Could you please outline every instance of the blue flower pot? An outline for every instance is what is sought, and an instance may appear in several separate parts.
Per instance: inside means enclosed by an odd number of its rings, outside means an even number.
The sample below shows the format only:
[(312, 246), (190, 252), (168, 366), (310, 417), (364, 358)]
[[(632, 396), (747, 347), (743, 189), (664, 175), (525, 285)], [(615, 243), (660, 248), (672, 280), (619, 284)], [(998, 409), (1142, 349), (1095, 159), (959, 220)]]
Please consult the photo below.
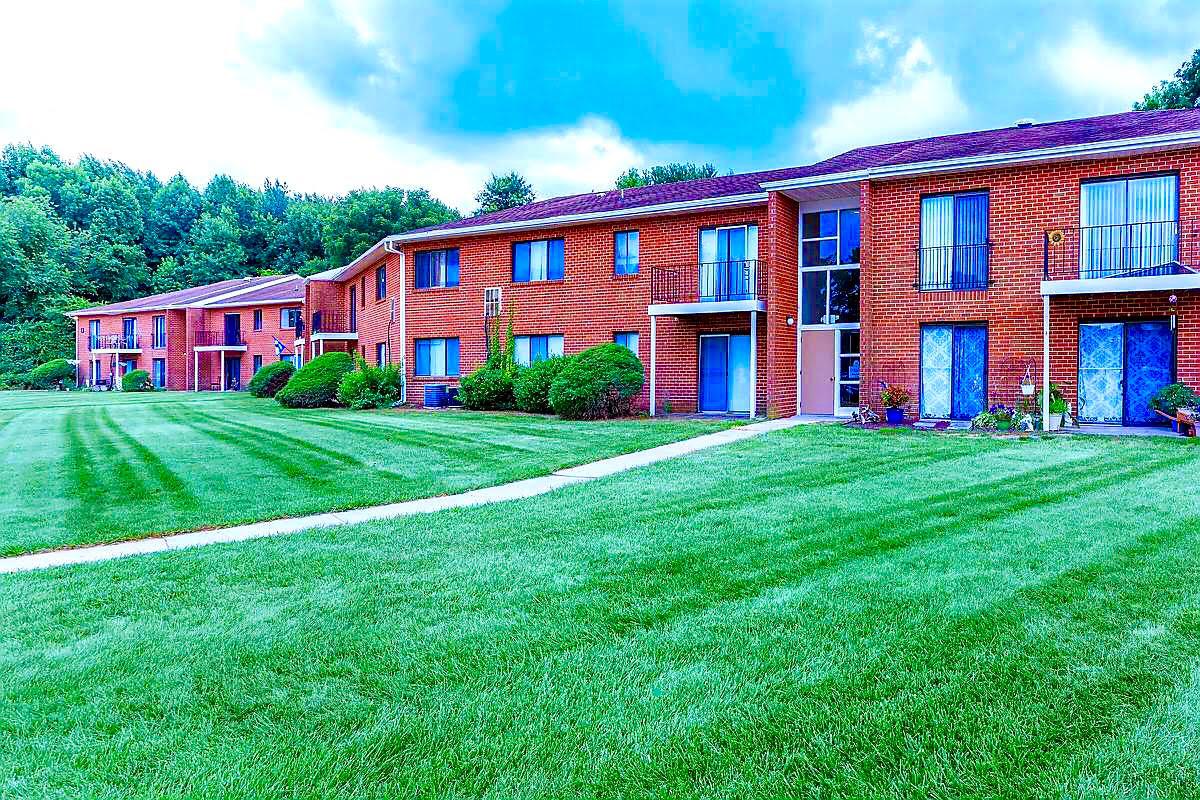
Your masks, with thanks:
[(887, 408), (885, 411), (885, 417), (888, 424), (893, 425), (898, 425), (904, 422), (904, 410), (900, 408)]
[(1171, 427), (1172, 431), (1178, 433), (1179, 429), (1178, 421), (1179, 420), (1175, 419), (1171, 421)]

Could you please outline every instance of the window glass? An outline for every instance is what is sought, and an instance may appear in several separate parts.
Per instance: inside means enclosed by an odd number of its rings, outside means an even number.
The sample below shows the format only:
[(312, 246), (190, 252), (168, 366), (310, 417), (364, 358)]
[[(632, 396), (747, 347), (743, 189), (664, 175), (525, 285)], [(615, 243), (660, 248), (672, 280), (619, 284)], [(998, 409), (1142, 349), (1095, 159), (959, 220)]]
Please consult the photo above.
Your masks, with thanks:
[(253, 312), (253, 329), (257, 331), (262, 329), (262, 309), (255, 309)]
[(847, 209), (839, 212), (840, 220), (840, 230), (839, 239), (840, 243), (839, 258), (839, 264), (856, 264), (860, 262), (860, 212), (856, 209)]
[(807, 241), (803, 243), (803, 266), (837, 265), (838, 249), (836, 238), (823, 240)]
[(639, 231), (629, 231), (627, 232), (619, 232), (615, 234), (614, 251), (614, 272), (618, 275), (636, 274), (639, 270)]
[(801, 309), (802, 325), (826, 324), (827, 285), (828, 277), (828, 271), (802, 272), (802, 290)]
[(285, 308), (281, 310), (281, 316), (280, 327), (283, 329), (292, 329), (297, 327), (297, 323), (299, 316), (300, 309), (296, 308)]
[(837, 235), (838, 213), (834, 211), (804, 213), (802, 223), (802, 238), (809, 238), (832, 237)]
[(386, 266), (379, 266), (376, 271), (376, 300), (382, 300), (386, 298), (387, 290)]
[(639, 335), (637, 332), (619, 332), (613, 335), (615, 343), (626, 347), (636, 354), (638, 353)]
[(851, 269), (830, 270), (829, 291), (829, 303), (828, 320), (829, 324), (842, 323), (854, 323), (859, 322), (859, 271)]
[(514, 342), (515, 348), (514, 359), (520, 366), (528, 366), (532, 363), (549, 358), (563, 355), (563, 335), (540, 335), (538, 336), (516, 336)]

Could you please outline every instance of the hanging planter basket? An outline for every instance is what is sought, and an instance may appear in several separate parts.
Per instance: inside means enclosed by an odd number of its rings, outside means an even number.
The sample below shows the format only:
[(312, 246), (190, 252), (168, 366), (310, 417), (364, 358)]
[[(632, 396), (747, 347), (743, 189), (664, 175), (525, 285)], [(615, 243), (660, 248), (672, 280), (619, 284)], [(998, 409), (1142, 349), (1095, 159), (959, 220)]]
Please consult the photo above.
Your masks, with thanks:
[(1033, 396), (1035, 392), (1035, 385), (1031, 376), (1030, 367), (1027, 366), (1026, 372), (1020, 383), (1020, 387), (1022, 395), (1028, 397)]

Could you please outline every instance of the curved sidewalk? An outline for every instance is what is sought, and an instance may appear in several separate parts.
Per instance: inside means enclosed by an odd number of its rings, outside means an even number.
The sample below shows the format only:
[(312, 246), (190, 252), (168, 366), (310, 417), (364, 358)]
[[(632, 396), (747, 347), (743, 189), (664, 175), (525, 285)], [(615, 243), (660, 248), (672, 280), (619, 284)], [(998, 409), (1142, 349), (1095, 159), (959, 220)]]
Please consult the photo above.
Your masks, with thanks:
[(798, 425), (829, 421), (823, 417), (792, 417), (754, 423), (557, 471), (548, 475), (460, 493), (349, 510), (273, 520), (231, 527), (144, 538), (110, 544), (54, 550), (0, 559), (0, 573), (15, 573), (181, 549), (293, 533), (305, 530), (401, 517), (525, 498), (547, 493), (563, 487), (616, 474), (628, 470)]

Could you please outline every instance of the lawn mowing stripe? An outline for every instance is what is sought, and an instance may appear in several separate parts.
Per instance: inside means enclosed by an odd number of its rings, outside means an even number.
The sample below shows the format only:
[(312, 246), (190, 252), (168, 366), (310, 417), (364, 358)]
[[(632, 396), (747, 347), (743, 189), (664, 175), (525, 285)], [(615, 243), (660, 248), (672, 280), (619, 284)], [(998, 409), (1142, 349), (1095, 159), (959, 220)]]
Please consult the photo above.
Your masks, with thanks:
[(202, 423), (193, 416), (186, 417), (174, 409), (170, 409), (164, 416), (179, 424), (184, 425), (201, 435), (244, 452), (256, 459), (268, 463), (289, 478), (311, 480), (323, 483), (331, 481), (338, 476), (309, 462), (299, 458), (293, 459), (282, 454), (278, 448), (270, 448), (259, 443), (260, 436), (247, 436), (235, 434), (210, 419)]
[(67, 446), (63, 450), (65, 473), (69, 478), (72, 487), (67, 494), (74, 502), (67, 516), (67, 528), (76, 531), (98, 530), (102, 528), (109, 511), (105, 499), (105, 486), (97, 460), (99, 454), (93, 439), (85, 439), (80, 429), (80, 422), (84, 419), (87, 428), (94, 429), (95, 411), (86, 414), (82, 413), (65, 414), (62, 418), (63, 437)]
[[(131, 434), (113, 418), (108, 408), (103, 408), (99, 420), (109, 439), (121, 443), (132, 452), (132, 456), (136, 458), (142, 471), (151, 477), (167, 495), (154, 495), (157, 503), (194, 507), (198, 505), (198, 500), (184, 481), (156, 454), (140, 441), (136, 435)], [(155, 415), (162, 417), (156, 409)]]
[[(370, 470), (371, 468), (352, 455), (319, 445), (272, 428), (270, 432), (271, 440), (283, 442), (294, 448), (343, 466)], [(263, 432), (262, 427), (226, 418), (219, 417), (204, 411), (194, 413), (196, 417), (221, 426), (228, 430), (236, 431), (251, 436), (261, 436)]]

